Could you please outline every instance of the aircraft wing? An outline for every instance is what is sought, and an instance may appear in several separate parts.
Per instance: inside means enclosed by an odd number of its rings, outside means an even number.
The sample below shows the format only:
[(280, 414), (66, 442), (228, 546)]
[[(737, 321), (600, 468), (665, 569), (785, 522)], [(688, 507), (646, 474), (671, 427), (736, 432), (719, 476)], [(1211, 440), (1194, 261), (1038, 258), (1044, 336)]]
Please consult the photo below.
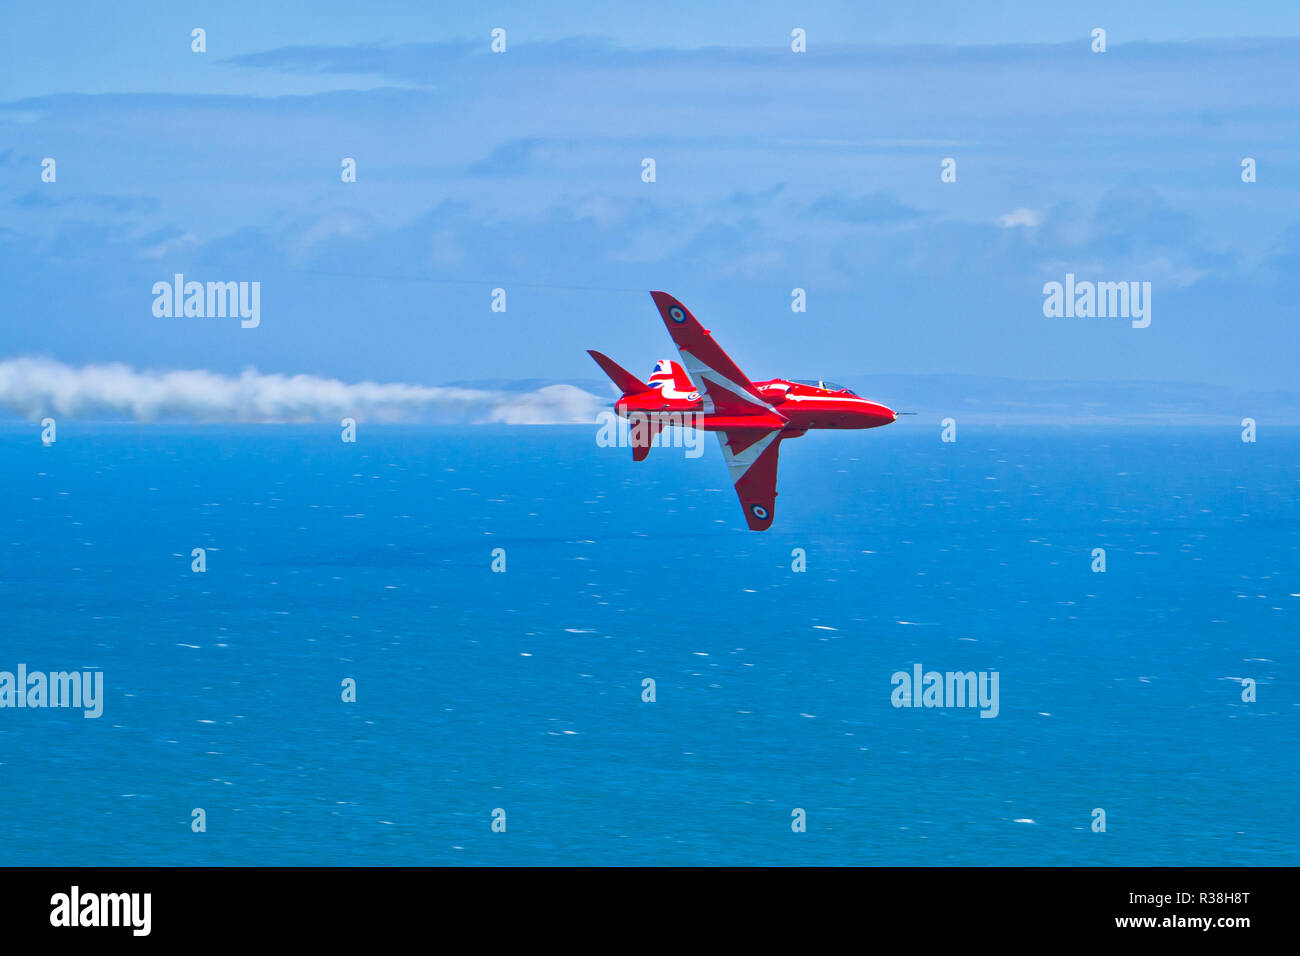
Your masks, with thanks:
[(718, 438), (749, 528), (756, 531), (767, 530), (773, 522), (781, 429), (740, 428), (718, 432)]
[(776, 414), (750, 381), (682, 303), (667, 293), (656, 291), (651, 293), (669, 333), (680, 353), (683, 366), (701, 390), (705, 414), (738, 415)]

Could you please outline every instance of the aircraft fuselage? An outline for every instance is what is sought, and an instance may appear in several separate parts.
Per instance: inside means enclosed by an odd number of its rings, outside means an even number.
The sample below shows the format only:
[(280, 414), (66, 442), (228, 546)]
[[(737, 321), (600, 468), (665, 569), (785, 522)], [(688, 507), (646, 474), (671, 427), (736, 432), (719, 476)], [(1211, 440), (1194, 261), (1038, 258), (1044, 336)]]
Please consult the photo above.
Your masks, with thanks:
[(683, 424), (683, 416), (690, 416), (684, 423), (690, 426), (719, 431), (740, 427), (780, 428), (789, 437), (810, 429), (865, 429), (890, 424), (896, 420), (896, 413), (884, 405), (859, 397), (846, 390), (781, 379), (753, 383), (757, 390), (771, 407), (771, 411), (763, 414), (727, 415), (706, 407), (706, 399), (697, 392), (677, 394), (668, 385), (662, 390), (624, 396), (614, 406), (620, 417), (641, 416), (674, 424)]

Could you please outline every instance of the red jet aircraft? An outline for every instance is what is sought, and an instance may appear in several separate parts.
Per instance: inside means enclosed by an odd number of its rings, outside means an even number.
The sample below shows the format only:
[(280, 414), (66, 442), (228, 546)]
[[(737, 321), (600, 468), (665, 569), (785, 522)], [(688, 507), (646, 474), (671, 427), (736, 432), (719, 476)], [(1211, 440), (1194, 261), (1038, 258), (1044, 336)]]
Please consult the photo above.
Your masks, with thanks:
[(828, 382), (778, 379), (752, 383), (681, 302), (665, 292), (650, 292), (684, 364), (665, 359), (658, 362), (648, 384), (642, 382), (602, 353), (588, 349), (590, 355), (623, 393), (614, 407), (618, 415), (642, 426), (631, 428), (634, 461), (646, 458), (654, 435), (666, 425), (675, 424), (719, 432), (719, 441), (750, 530), (765, 531), (773, 524), (779, 445), (782, 440), (801, 436), (809, 429), (861, 429), (891, 424), (898, 416), (891, 409), (857, 396), (850, 390)]

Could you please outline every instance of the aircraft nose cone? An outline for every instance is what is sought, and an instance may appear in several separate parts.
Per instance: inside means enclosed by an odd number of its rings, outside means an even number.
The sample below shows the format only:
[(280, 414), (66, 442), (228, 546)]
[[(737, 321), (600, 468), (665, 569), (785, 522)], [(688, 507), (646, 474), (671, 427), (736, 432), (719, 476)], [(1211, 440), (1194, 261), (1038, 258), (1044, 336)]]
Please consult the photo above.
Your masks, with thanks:
[(891, 424), (897, 420), (897, 413), (885, 406), (874, 403), (873, 402), (867, 411), (867, 416), (873, 425), (880, 425)]

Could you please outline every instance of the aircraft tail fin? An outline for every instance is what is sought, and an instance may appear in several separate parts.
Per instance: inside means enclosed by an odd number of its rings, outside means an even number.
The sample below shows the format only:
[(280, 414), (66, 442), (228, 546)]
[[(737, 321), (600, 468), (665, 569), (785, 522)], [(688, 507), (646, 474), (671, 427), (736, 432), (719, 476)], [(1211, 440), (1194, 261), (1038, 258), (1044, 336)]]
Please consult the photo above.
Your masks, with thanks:
[(658, 389), (666, 398), (676, 398), (689, 397), (693, 392), (698, 399), (698, 391), (681, 363), (667, 359), (661, 359), (656, 364), (648, 381), (649, 387)]
[(595, 350), (587, 350), (593, 359), (620, 390), (625, 395), (639, 394), (649, 390), (649, 386), (605, 355)]

